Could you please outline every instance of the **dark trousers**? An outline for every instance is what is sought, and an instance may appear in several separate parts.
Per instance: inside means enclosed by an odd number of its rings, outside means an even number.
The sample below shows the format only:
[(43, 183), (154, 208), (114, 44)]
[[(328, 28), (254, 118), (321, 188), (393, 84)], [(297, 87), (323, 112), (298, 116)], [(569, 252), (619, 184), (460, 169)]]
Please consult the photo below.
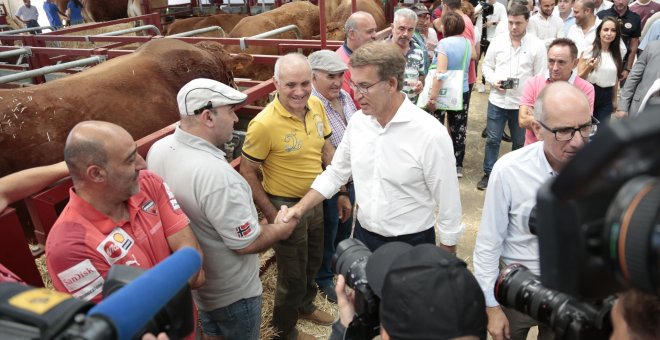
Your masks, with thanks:
[[(273, 312), (272, 324), (279, 333), (278, 339), (295, 339), (298, 333), (295, 328), (299, 313), (306, 314), (314, 312), (316, 308), (313, 303), (317, 290), (314, 279), (322, 261), (323, 233), (323, 209), (322, 204), (318, 204), (303, 215), (295, 229), (289, 238), (278, 242), (273, 246), (275, 253), (278, 273)], [(270, 202), (278, 208), (282, 205), (293, 206), (296, 202), (271, 197)]]
[(594, 109), (593, 116), (605, 125), (608, 121), (613, 111), (612, 101), (613, 93), (613, 87), (600, 87), (594, 84)]
[[(485, 56), (487, 51), (490, 44), (490, 43), (491, 42), (486, 39), (485, 40), (486, 34), (486, 27), (483, 28), (482, 38), (480, 42), (480, 48), (481, 46), (480, 53), (480, 59), (482, 55)], [(482, 76), (481, 83), (485, 85), (485, 78), (482, 72)]]
[(456, 162), (456, 167), (462, 167), (465, 154), (465, 146), (468, 116), (468, 112), (470, 96), (470, 92), (463, 92), (463, 110), (457, 111), (446, 111), (436, 110), (433, 114), (444, 126), (445, 116), (447, 116), (447, 120), (453, 145)]
[(537, 339), (540, 340), (554, 340), (554, 334), (551, 328), (545, 325), (540, 323), (531, 317), (513, 309), (502, 307), (503, 310), (509, 322), (510, 332), (512, 340), (526, 340), (530, 328), (538, 325), (539, 331)]
[[(26, 28), (40, 27), (37, 21), (38, 20), (31, 20), (26, 23)], [(33, 31), (29, 33), (31, 34), (35, 34), (42, 33), (42, 31), (40, 30), (36, 31)]]
[[(337, 203), (339, 195), (337, 194), (330, 199), (325, 200), (323, 203), (324, 229), (324, 243), (322, 264), (316, 276), (316, 282), (319, 287), (326, 287), (332, 285), (334, 274), (332, 268), (332, 258), (334, 254), (338, 243), (350, 237), (353, 222), (352, 215), (344, 222), (339, 221)], [(352, 206), (355, 202), (355, 196), (353, 183), (346, 184), (349, 194), (349, 198)]]
[(391, 237), (387, 237), (374, 233), (362, 228), (358, 220), (356, 223), (354, 230), (353, 237), (366, 245), (369, 250), (373, 252), (381, 246), (389, 242), (398, 241), (407, 243), (414, 246), (427, 243), (435, 245), (435, 232), (433, 227), (423, 231), (411, 234), (402, 235)]

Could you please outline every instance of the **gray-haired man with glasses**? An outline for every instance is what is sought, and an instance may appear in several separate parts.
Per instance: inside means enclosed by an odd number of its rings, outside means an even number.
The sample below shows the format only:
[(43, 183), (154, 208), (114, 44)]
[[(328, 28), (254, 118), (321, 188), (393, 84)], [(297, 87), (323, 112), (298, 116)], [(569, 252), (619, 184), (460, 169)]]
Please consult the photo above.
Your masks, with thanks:
[(525, 340), (530, 327), (539, 325), (539, 339), (552, 339), (553, 335), (551, 329), (539, 323), (530, 317), (511, 309), (501, 307), (495, 299), (493, 289), (501, 264), (521, 263), (526, 266), (536, 275), (540, 274), (539, 254), (537, 237), (530, 232), (528, 223), (531, 210), (535, 206), (537, 190), (546, 180), (559, 173), (568, 162), (589, 140), (596, 133), (598, 121), (592, 118), (589, 102), (586, 95), (580, 90), (567, 82), (557, 81), (549, 84), (542, 90), (534, 106), (534, 120), (531, 126), (540, 141), (526, 146), (503, 156), (494, 165), (485, 199), (481, 223), (474, 250), (474, 273), (484, 292), (488, 317), (488, 331), (495, 340), (507, 338)]

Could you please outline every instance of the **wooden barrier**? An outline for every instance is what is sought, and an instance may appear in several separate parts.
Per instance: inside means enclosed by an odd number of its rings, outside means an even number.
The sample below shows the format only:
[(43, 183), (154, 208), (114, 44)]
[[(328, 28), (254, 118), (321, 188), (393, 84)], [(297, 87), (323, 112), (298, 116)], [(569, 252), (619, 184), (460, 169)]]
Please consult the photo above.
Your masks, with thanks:
[(41, 287), (45, 286), (30, 250), (20, 222), (14, 208), (8, 208), (0, 214), (0, 233), (3, 235), (0, 238), (0, 261), (6, 268), (10, 270), (27, 283), (34, 286)]

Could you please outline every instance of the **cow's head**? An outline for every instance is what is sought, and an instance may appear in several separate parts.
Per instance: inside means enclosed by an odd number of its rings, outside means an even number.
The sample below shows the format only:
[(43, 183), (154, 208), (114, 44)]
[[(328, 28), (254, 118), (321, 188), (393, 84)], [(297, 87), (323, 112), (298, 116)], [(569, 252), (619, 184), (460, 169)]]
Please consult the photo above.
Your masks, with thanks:
[(232, 55), (225, 50), (223, 45), (217, 42), (201, 41), (203, 42), (196, 43), (195, 46), (212, 54), (224, 65), (225, 65), (224, 74), (217, 74), (212, 76), (211, 78), (216, 79), (231, 86), (236, 87), (233, 77), (233, 71), (236, 71), (245, 69), (252, 63), (253, 59), (251, 55), (243, 53), (239, 53)]
[(344, 26), (342, 23), (338, 22), (333, 22), (326, 25), (327, 29), (326, 31), (327, 33), (327, 39), (330, 40), (334, 40), (343, 41), (345, 38)]

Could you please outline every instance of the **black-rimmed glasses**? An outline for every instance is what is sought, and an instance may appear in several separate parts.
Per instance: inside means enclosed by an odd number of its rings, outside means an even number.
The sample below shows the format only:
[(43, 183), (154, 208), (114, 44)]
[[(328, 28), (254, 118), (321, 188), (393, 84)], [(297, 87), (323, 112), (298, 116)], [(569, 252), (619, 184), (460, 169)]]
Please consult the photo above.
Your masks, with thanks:
[(378, 84), (384, 81), (385, 80), (381, 80), (379, 81), (374, 83), (370, 85), (358, 85), (351, 81), (349, 81), (349, 87), (355, 91), (356, 91), (363, 95), (367, 95), (369, 93), (369, 89)]
[(541, 126), (555, 135), (555, 139), (561, 142), (566, 141), (570, 141), (574, 137), (575, 133), (579, 131), (580, 135), (584, 138), (589, 138), (595, 135), (597, 131), (597, 127), (600, 122), (594, 117), (592, 117), (590, 122), (576, 128), (568, 127), (570, 128), (564, 128), (554, 129), (547, 126), (542, 122), (538, 121)]

